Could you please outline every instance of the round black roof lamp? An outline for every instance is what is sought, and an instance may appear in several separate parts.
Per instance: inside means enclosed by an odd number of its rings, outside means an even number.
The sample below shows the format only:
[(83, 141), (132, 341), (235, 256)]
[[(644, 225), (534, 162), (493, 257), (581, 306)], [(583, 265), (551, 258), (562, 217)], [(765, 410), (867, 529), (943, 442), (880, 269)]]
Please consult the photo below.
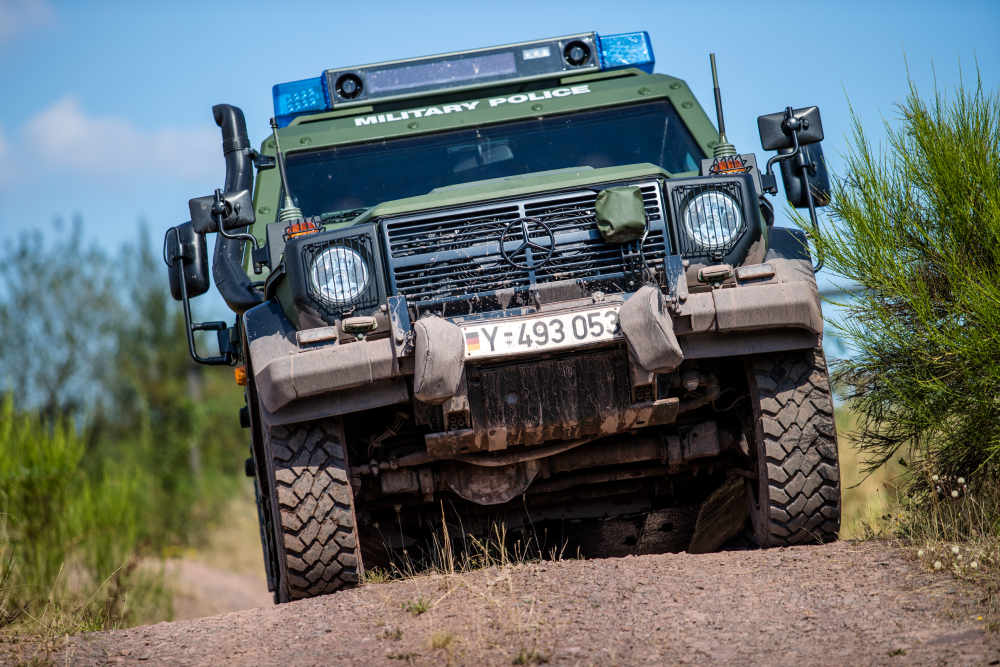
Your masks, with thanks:
[(590, 47), (585, 43), (578, 40), (570, 41), (565, 47), (563, 53), (565, 62), (570, 66), (577, 67), (585, 64), (589, 61), (591, 52)]
[(337, 80), (335, 86), (337, 95), (344, 99), (353, 99), (359, 96), (363, 89), (363, 85), (361, 79), (356, 75), (352, 73), (347, 73), (340, 76)]

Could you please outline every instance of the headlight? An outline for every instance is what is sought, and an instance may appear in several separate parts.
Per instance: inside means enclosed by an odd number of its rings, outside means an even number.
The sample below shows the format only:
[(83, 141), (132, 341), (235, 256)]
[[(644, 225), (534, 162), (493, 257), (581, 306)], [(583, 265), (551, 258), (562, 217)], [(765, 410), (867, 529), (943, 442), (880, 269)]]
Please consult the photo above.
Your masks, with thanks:
[(702, 248), (718, 248), (728, 246), (735, 238), (743, 226), (743, 216), (740, 205), (732, 196), (717, 190), (707, 190), (690, 199), (683, 211), (682, 218), (684, 229), (690, 240)]
[(315, 294), (328, 303), (337, 305), (346, 304), (354, 301), (363, 294), (368, 286), (370, 278), (369, 268), (362, 256), (354, 250), (343, 246), (334, 245), (319, 253), (313, 261), (309, 269), (310, 284)]

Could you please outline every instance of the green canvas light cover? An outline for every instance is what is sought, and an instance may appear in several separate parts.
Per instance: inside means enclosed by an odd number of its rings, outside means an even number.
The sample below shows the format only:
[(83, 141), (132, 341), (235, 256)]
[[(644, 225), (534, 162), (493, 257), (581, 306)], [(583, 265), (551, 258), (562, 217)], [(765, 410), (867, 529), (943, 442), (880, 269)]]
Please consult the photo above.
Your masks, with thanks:
[(597, 197), (595, 209), (598, 228), (604, 240), (610, 243), (625, 243), (642, 238), (646, 228), (646, 215), (641, 190), (636, 186), (621, 186), (602, 190)]

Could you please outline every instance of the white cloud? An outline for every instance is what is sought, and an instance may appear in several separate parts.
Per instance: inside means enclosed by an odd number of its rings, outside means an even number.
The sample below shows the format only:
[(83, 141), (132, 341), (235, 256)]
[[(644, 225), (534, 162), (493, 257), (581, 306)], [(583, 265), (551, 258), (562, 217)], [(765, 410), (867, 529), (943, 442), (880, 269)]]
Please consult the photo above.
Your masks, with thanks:
[(46, 24), (54, 17), (54, 11), (47, 0), (0, 0), (0, 42), (6, 41), (17, 34)]
[(86, 113), (74, 97), (65, 97), (46, 108), (27, 121), (23, 129), (26, 148), (37, 156), (46, 166), (69, 168), (76, 171), (97, 175), (145, 173), (154, 172), (162, 178), (193, 180), (219, 176), (223, 168), (218, 131), (208, 125), (203, 128), (165, 128), (152, 130), (140, 129), (127, 119), (111, 116), (93, 116)]

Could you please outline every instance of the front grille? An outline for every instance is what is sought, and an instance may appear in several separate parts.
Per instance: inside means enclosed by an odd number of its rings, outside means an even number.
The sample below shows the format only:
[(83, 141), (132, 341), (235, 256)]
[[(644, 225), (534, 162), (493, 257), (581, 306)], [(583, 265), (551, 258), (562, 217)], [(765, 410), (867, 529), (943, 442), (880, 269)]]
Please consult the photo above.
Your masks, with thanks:
[[(597, 229), (595, 214), (596, 190), (581, 190), (500, 203), (386, 219), (384, 225), (395, 293), (406, 296), (409, 303), (421, 305), (463, 298), (504, 289), (527, 288), (533, 284), (572, 279), (595, 281), (619, 279), (631, 270), (641, 268), (641, 258), (651, 268), (661, 267), (667, 248), (664, 207), (660, 188), (655, 180), (639, 184), (643, 195), (649, 230), (640, 255), (638, 243), (606, 244)], [(522, 217), (543, 222), (552, 232), (555, 243), (550, 262), (533, 270), (524, 260), (524, 251), (512, 259), (528, 268), (514, 267), (502, 257), (500, 239), (508, 225)], [(541, 225), (529, 230), (530, 240), (545, 244), (550, 240)], [(517, 225), (505, 237), (508, 245), (517, 245), (524, 239)]]

